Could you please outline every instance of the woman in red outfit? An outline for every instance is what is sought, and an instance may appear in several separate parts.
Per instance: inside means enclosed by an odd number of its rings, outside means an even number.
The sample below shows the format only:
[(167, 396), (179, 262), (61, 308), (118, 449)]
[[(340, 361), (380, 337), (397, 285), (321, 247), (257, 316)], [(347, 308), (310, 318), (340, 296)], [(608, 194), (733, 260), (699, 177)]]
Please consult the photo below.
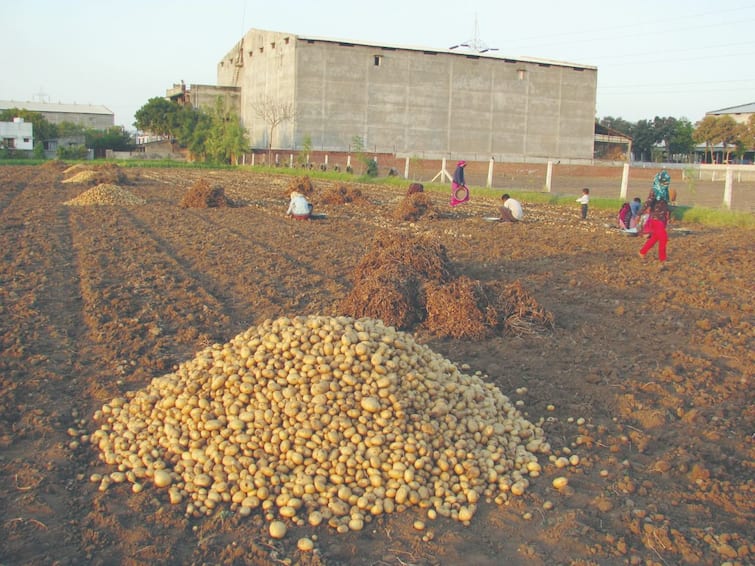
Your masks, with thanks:
[(668, 236), (666, 227), (670, 219), (670, 211), (667, 202), (664, 200), (651, 197), (645, 203), (640, 215), (648, 213), (649, 217), (646, 221), (646, 231), (649, 232), (649, 237), (639, 252), (640, 257), (644, 259), (649, 250), (658, 242), (658, 258), (662, 266), (667, 258), (666, 250), (667, 246)]

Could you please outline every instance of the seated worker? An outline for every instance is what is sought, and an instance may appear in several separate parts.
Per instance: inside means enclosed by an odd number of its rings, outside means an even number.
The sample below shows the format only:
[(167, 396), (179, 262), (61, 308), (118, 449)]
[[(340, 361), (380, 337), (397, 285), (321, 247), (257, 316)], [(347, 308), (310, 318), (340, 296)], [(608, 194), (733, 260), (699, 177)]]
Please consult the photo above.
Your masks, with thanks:
[(630, 222), (632, 215), (630, 204), (626, 201), (621, 207), (618, 213), (617, 218), (617, 224), (619, 229), (626, 230), (630, 228)]
[(291, 216), (295, 219), (304, 220), (309, 219), (312, 213), (313, 206), (304, 195), (294, 190), (290, 195), (290, 202), (286, 214)]
[(642, 206), (642, 200), (638, 197), (634, 197), (630, 205), (631, 214), (630, 223), (630, 228), (636, 228), (639, 222), (640, 216), (640, 210)]
[(503, 194), (501, 198), (503, 202), (503, 206), (500, 207), (500, 217), (499, 221), (504, 222), (517, 222), (523, 220), (523, 210), (520, 202), (507, 194)]

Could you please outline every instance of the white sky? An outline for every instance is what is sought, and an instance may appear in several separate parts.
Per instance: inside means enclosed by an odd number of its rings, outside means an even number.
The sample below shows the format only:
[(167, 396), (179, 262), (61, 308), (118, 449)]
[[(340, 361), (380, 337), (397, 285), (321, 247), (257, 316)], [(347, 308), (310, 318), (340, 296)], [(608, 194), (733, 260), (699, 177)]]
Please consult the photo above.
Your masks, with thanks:
[(601, 0), (543, 0), (528, 2), (505, 0), (382, 0), (370, 2), (355, 0), (0, 0), (0, 99), (104, 105), (115, 113), (115, 123), (133, 131), (134, 113), (152, 97), (163, 96), (172, 83), (216, 84), (216, 65), (249, 28), (416, 47), (445, 48), (475, 39), (506, 57), (539, 57), (598, 67), (597, 117), (613, 116), (634, 122), (659, 116), (671, 116), (697, 122), (708, 111), (755, 102), (755, 1), (735, 0), (725, 3), (697, 0), (637, 0), (620, 2)]

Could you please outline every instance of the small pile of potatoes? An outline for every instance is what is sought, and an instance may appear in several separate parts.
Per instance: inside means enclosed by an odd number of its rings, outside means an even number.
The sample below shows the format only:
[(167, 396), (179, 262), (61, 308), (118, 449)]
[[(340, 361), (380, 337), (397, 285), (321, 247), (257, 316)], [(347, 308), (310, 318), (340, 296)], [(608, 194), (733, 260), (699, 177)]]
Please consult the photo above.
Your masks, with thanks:
[(130, 482), (135, 493), (150, 484), (166, 490), (171, 503), (185, 505), (186, 514), (197, 517), (210, 514), (225, 505), (243, 516), (260, 509), (268, 521), (317, 526), (324, 523), (340, 532), (361, 530), (374, 516), (416, 506), (427, 511), (427, 517), (445, 516), (468, 524), (481, 497), (501, 503), (513, 495), (521, 495), (541, 470), (535, 454), (551, 453), (541, 428), (524, 419), (514, 405), (494, 385), (459, 371), (455, 365), (408, 335), (373, 319), (313, 316), (268, 320), (225, 343), (210, 346), (169, 374), (156, 378), (144, 389), (113, 399), (93, 415), (99, 428), (90, 435), (102, 461), (118, 470), (108, 474), (91, 476), (105, 491), (111, 483)]

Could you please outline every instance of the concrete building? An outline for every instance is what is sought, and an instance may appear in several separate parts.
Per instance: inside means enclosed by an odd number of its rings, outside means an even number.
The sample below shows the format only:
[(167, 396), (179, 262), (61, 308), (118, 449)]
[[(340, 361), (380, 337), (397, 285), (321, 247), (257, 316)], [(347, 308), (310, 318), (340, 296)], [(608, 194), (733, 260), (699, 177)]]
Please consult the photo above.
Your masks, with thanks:
[(0, 147), (9, 149), (22, 150), (33, 150), (33, 126), (31, 122), (25, 122), (23, 118), (14, 118), (12, 122), (0, 122)]
[(746, 124), (755, 112), (755, 102), (706, 112), (706, 116), (722, 116), (726, 115), (730, 116), (738, 123)]
[(166, 91), (166, 98), (181, 105), (187, 105), (193, 108), (201, 108), (207, 110), (211, 110), (214, 106), (218, 98), (222, 99), (226, 108), (231, 109), (238, 113), (240, 110), (240, 99), (241, 89), (237, 87), (192, 84), (187, 88), (183, 81), (179, 84), (173, 84), (173, 87)]
[(352, 151), (356, 140), (366, 151), (387, 152), (406, 157), (485, 159), (528, 161), (559, 159), (563, 162), (590, 162), (593, 157), (597, 67), (533, 58), (509, 58), (486, 53), (382, 45), (252, 29), (222, 58), (217, 68), (218, 86), (240, 88), (239, 114), (250, 135), (252, 147), (297, 150), (309, 139), (314, 150)]
[(30, 101), (10, 101), (0, 100), (0, 111), (16, 108), (39, 113), (43, 115), (47, 121), (53, 124), (64, 122), (74, 123), (83, 127), (99, 130), (104, 130), (114, 126), (114, 113), (104, 106), (94, 105), (68, 104)]

